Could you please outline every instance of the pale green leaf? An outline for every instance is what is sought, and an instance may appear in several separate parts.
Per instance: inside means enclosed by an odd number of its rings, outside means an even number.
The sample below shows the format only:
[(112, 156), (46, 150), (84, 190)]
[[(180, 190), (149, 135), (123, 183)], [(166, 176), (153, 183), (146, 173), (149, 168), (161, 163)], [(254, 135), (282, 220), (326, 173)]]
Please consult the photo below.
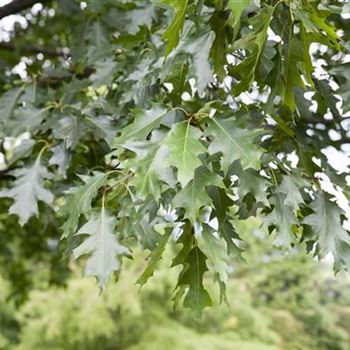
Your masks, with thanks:
[(68, 216), (65, 222), (62, 227), (63, 231), (63, 237), (67, 237), (72, 234), (77, 230), (78, 225), (80, 216), (88, 212), (91, 208), (91, 202), (96, 196), (99, 189), (106, 184), (107, 180), (108, 174), (100, 173), (95, 173), (91, 176), (85, 176), (81, 175), (80, 177), (84, 182), (84, 184), (80, 186), (72, 188), (67, 192), (68, 196), (67, 195), (66, 201), (62, 209), (62, 214), (66, 214)]
[(151, 109), (146, 111), (134, 110), (134, 121), (126, 127), (122, 129), (121, 135), (115, 139), (112, 143), (112, 147), (122, 146), (129, 149), (128, 142), (138, 140), (140, 141), (145, 140), (152, 130), (156, 128), (160, 125), (161, 121), (165, 116), (167, 114), (167, 110), (158, 104), (154, 104)]
[(17, 137), (22, 133), (28, 131), (32, 133), (37, 132), (41, 127), (42, 122), (46, 118), (47, 114), (47, 108), (40, 109), (30, 104), (26, 106), (17, 108), (13, 113), (10, 119), (8, 119), (4, 126), (4, 133), (8, 136), (12, 136)]
[(102, 59), (97, 61), (94, 66), (95, 71), (90, 77), (91, 82), (94, 87), (98, 87), (102, 85), (110, 85), (113, 81), (113, 77), (117, 67), (116, 63), (112, 60), (112, 59), (108, 58), (106, 59)]
[(168, 165), (176, 167), (178, 172), (177, 174), (178, 180), (184, 188), (192, 178), (193, 180), (195, 169), (201, 165), (198, 155), (205, 152), (205, 148), (199, 140), (202, 134), (200, 130), (192, 126), (187, 122), (183, 122), (174, 124), (169, 134), (165, 139), (163, 144), (169, 149), (169, 154), (166, 159)]
[(34, 164), (29, 167), (18, 168), (11, 172), (11, 173), (16, 179), (11, 188), (0, 191), (0, 197), (8, 197), (14, 200), (9, 210), (9, 214), (16, 214), (19, 218), (19, 222), (22, 226), (27, 223), (30, 217), (37, 216), (39, 212), (38, 207), (38, 201), (42, 201), (47, 204), (52, 204), (54, 197), (52, 193), (44, 187), (44, 180), (50, 178), (51, 176), (46, 167), (43, 166), (40, 161), (40, 157), (38, 157)]
[(161, 197), (162, 183), (166, 183), (173, 187), (175, 186), (176, 180), (172, 169), (166, 165), (166, 158), (168, 154), (168, 149), (163, 145), (159, 146), (158, 141), (150, 142), (144, 141), (146, 142), (135, 143), (129, 147), (136, 153), (136, 157), (130, 159), (124, 164), (125, 168), (133, 171), (134, 175), (130, 183), (136, 187), (137, 195), (140, 198), (145, 199), (148, 195), (152, 195), (157, 200)]
[(309, 215), (304, 219), (304, 223), (312, 227), (317, 238), (317, 242), (319, 246), (321, 257), (325, 257), (328, 253), (332, 253), (335, 258), (335, 260), (346, 264), (348, 269), (350, 269), (350, 235), (344, 228), (341, 221), (341, 215), (345, 215), (336, 203), (330, 200), (330, 195), (322, 192), (318, 192), (315, 197), (315, 199), (311, 202), (311, 206), (313, 213)]
[(119, 243), (114, 228), (117, 222), (116, 220), (109, 212), (106, 208), (102, 207), (100, 211), (91, 213), (88, 220), (78, 231), (75, 235), (90, 235), (83, 243), (73, 250), (74, 259), (86, 254), (90, 255), (86, 263), (85, 272), (87, 276), (95, 276), (101, 289), (105, 287), (111, 273), (119, 270), (121, 266), (119, 256), (127, 254), (129, 252), (127, 248)]
[(59, 144), (51, 149), (52, 153), (53, 153), (50, 159), (49, 160), (49, 164), (52, 165), (57, 165), (57, 170), (58, 174), (66, 178), (66, 172), (69, 166), (71, 159), (71, 155), (68, 150), (66, 150), (63, 144)]
[(252, 130), (239, 128), (234, 118), (223, 119), (219, 119), (212, 117), (206, 130), (206, 135), (214, 137), (209, 147), (209, 153), (214, 154), (221, 151), (222, 156), (221, 161), (223, 170), (226, 173), (229, 167), (234, 161), (239, 159), (242, 165), (243, 169), (249, 168), (260, 169), (260, 158), (262, 154), (262, 149), (253, 142), (261, 134), (261, 130)]
[(86, 127), (81, 117), (76, 115), (69, 115), (59, 119), (58, 124), (57, 122), (57, 127), (54, 128), (53, 133), (55, 137), (64, 140), (66, 148), (70, 149), (74, 149), (84, 134)]
[(285, 204), (289, 206), (295, 210), (299, 210), (298, 209), (301, 203), (304, 203), (304, 201), (300, 191), (301, 188), (308, 186), (308, 184), (305, 180), (298, 176), (294, 175), (283, 175), (282, 181), (278, 188), (279, 192), (284, 193), (286, 196), (285, 200)]
[(238, 177), (238, 194), (241, 200), (249, 193), (253, 195), (256, 200), (257, 201), (268, 205), (267, 193), (267, 189), (269, 186), (269, 182), (263, 177), (255, 170), (250, 168), (243, 170), (240, 163), (236, 162), (230, 170), (229, 175), (231, 175), (231, 172)]
[(1, 96), (0, 103), (0, 120), (2, 123), (6, 123), (10, 118), (15, 108), (19, 98), (23, 92), (23, 88), (17, 88), (15, 89), (11, 89), (9, 90)]
[(135, 34), (139, 31), (142, 26), (145, 26), (150, 29), (153, 21), (156, 17), (155, 7), (151, 5), (153, 4), (146, 3), (146, 5), (144, 8), (140, 8), (129, 11), (128, 10), (127, 17), (128, 23), (126, 27), (126, 30), (131, 34)]
[(23, 139), (19, 145), (14, 144), (14, 146), (6, 149), (6, 154), (5, 154), (8, 167), (9, 166), (13, 164), (20, 159), (22, 159), (30, 155), (33, 147), (34, 147), (35, 143), (35, 141), (31, 139)]
[(99, 115), (101, 116), (91, 117), (85, 117), (85, 119), (92, 127), (92, 131), (95, 136), (97, 140), (104, 139), (110, 146), (117, 133), (117, 129), (114, 125), (112, 117), (105, 115)]

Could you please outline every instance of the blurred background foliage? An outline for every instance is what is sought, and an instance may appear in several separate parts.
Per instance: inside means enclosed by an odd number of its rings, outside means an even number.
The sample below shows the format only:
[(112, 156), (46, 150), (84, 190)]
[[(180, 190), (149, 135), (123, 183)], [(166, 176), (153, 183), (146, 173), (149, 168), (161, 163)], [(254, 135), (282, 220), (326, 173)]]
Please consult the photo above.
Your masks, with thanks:
[[(305, 350), (350, 350), (350, 281), (347, 275), (334, 276), (326, 262), (320, 264), (296, 250), (286, 257), (284, 252), (273, 247), (272, 242), (274, 238), (257, 229), (259, 223), (254, 218), (243, 224), (235, 222), (245, 239), (247, 251), (244, 255), (247, 264), (232, 264), (226, 304), (206, 310), (201, 320), (194, 320), (189, 311), (180, 307), (174, 309), (170, 298), (177, 270), (169, 267), (171, 252), (166, 253), (159, 270), (142, 291), (134, 283), (142, 272), (145, 254), (135, 249), (135, 258), (140, 261), (135, 264), (125, 260), (125, 268), (119, 277), (119, 284), (112, 283), (101, 295), (94, 280), (80, 277), (81, 268), (73, 263), (70, 266), (71, 273), (64, 288), (49, 284), (50, 279), (44, 269), (36, 272), (33, 282), (33, 288), (26, 301), (16, 305), (10, 294), (10, 283), (3, 277), (0, 281), (0, 350), (161, 350), (165, 349), (188, 350), (282, 350), (286, 349)], [(214, 284), (208, 282), (208, 288)], [(208, 281), (212, 276), (206, 275)]]

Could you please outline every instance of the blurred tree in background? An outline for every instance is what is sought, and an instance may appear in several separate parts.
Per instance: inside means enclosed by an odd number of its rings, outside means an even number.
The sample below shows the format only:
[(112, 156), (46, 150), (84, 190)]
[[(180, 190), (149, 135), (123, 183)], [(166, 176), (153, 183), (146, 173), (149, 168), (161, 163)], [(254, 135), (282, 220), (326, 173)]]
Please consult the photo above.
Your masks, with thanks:
[[(87, 350), (91, 349), (112, 350), (160, 350), (164, 349), (189, 350), (230, 350), (234, 349), (247, 350), (348, 350), (350, 341), (350, 279), (335, 279), (329, 267), (324, 268), (301, 253), (295, 252), (285, 259), (272, 245), (266, 234), (257, 229), (259, 222), (252, 220), (245, 224), (247, 244), (245, 256), (250, 263), (244, 266), (233, 264), (227, 292), (228, 305), (223, 305), (207, 310), (200, 321), (194, 321), (191, 314), (182, 308), (172, 308), (170, 297), (176, 272), (169, 273), (172, 252), (167, 252), (158, 272), (141, 294), (134, 282), (140, 272), (135, 263), (128, 263), (121, 275), (118, 284), (111, 284), (100, 296), (94, 280), (78, 277), (79, 273), (75, 273), (68, 283), (67, 288), (47, 287), (36, 288), (30, 293), (29, 300), (18, 309), (6, 299), (10, 289), (6, 282), (1, 280), (0, 313), (0, 348), (6, 350)], [(142, 252), (134, 252), (138, 263), (142, 265)]]

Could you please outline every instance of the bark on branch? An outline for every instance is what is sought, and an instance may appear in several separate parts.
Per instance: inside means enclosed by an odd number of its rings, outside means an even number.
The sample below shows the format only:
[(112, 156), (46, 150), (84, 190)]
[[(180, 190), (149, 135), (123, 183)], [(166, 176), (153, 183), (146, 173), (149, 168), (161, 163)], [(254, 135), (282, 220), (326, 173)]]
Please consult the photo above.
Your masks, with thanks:
[(28, 44), (29, 45), (21, 45), (17, 46), (14, 44), (10, 42), (0, 42), (0, 50), (17, 51), (18, 51), (24, 54), (29, 53), (36, 54), (41, 53), (46, 56), (49, 57), (53, 58), (55, 57), (64, 56), (64, 53), (59, 49), (50, 48), (37, 46)]

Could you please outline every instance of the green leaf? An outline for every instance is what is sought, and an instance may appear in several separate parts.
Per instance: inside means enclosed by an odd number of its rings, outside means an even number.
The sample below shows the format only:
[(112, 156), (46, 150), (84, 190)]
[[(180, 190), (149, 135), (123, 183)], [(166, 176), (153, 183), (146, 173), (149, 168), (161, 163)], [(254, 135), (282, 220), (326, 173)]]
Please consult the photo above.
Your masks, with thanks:
[(150, 197), (144, 203), (144, 207), (135, 206), (135, 203), (133, 203), (133, 210), (128, 208), (127, 214), (128, 214), (127, 220), (127, 224), (126, 229), (136, 238), (142, 249), (152, 251), (155, 249), (160, 238), (160, 234), (155, 229), (156, 220), (151, 217), (151, 212), (152, 208), (148, 208), (153, 204), (149, 201)]
[(303, 223), (311, 226), (314, 231), (320, 251), (320, 256), (325, 257), (328, 253), (332, 253), (336, 261), (345, 264), (349, 270), (350, 268), (350, 235), (344, 228), (341, 221), (341, 217), (344, 213), (335, 202), (332, 202), (329, 194), (322, 192), (317, 192), (314, 199), (310, 205), (313, 211), (311, 215), (306, 216)]
[(19, 145), (14, 144), (14, 147), (9, 148), (11, 149), (6, 149), (6, 156), (7, 166), (10, 166), (17, 162), (20, 159), (22, 159), (30, 155), (33, 147), (34, 147), (35, 143), (35, 141), (31, 139), (23, 139)]
[[(273, 115), (271, 115), (271, 117), (277, 124), (288, 136), (293, 137), (295, 136), (294, 131), (286, 124), (282, 118), (275, 114)], [(273, 98), (275, 97), (275, 93), (273, 92), (272, 91), (270, 95), (269, 97), (270, 99), (270, 96)], [(272, 100), (270, 101), (273, 102)]]
[(179, 37), (182, 30), (185, 18), (187, 5), (188, 5), (188, 0), (184, 0), (180, 1), (176, 0), (162, 0), (163, 2), (172, 6), (176, 11), (173, 19), (171, 23), (163, 35), (163, 38), (167, 40), (168, 42), (166, 49), (166, 56), (178, 45), (179, 41)]
[(129, 145), (130, 141), (140, 140), (145, 140), (152, 130), (156, 128), (160, 125), (161, 121), (165, 116), (168, 111), (158, 104), (154, 104), (150, 110), (144, 111), (138, 110), (134, 110), (134, 121), (129, 125), (122, 129), (121, 135), (115, 139), (112, 143), (112, 147), (122, 146), (126, 148), (130, 147)]
[(199, 140), (202, 135), (201, 131), (187, 123), (181, 122), (173, 125), (173, 126), (169, 134), (165, 139), (163, 143), (169, 150), (169, 153), (166, 159), (167, 165), (174, 166), (177, 168), (177, 177), (182, 186), (185, 187), (190, 180), (194, 178), (194, 170), (201, 165), (198, 155), (205, 152), (205, 148)]
[(85, 120), (89, 123), (90, 123), (93, 128), (92, 130), (97, 140), (104, 139), (110, 146), (117, 133), (117, 128), (113, 125), (113, 121), (112, 117), (105, 115), (100, 115), (102, 116), (92, 117), (85, 117)]
[(207, 192), (212, 200), (214, 208), (213, 208), (215, 212), (215, 216), (218, 220), (220, 224), (224, 222), (229, 208), (233, 206), (234, 202), (228, 195), (229, 194), (226, 188), (224, 188), (216, 186), (208, 186), (207, 188)]
[[(339, 110), (336, 105), (338, 103), (339, 99), (336, 95), (328, 80), (325, 79), (321, 80), (315, 79), (314, 84), (318, 91), (318, 93), (322, 99), (323, 100), (318, 99), (318, 103), (319, 103), (318, 107), (317, 112), (321, 114), (326, 112), (328, 107), (334, 118), (340, 121), (342, 117)], [(343, 83), (344, 82), (340, 83), (340, 84), (343, 89)]]
[(14, 111), (11, 118), (7, 120), (6, 124), (4, 126), (4, 133), (8, 136), (12, 136), (17, 137), (22, 133), (28, 131), (32, 133), (36, 132), (41, 129), (41, 125), (47, 114), (47, 108), (40, 109), (30, 104), (26, 105), (28, 106), (18, 108)]
[(338, 83), (339, 87), (335, 92), (336, 94), (340, 95), (343, 101), (342, 105), (342, 109), (345, 111), (349, 111), (350, 109), (350, 79), (349, 74), (350, 66), (350, 62), (334, 65), (329, 72), (333, 75)]
[(94, 173), (92, 176), (80, 175), (80, 178), (83, 180), (84, 184), (80, 186), (72, 188), (67, 192), (68, 197), (60, 213), (68, 215), (66, 220), (62, 227), (63, 231), (63, 237), (67, 237), (71, 234), (75, 233), (77, 229), (79, 221), (80, 215), (88, 212), (91, 208), (91, 202), (96, 196), (99, 189), (106, 184), (107, 180), (108, 174), (100, 173)]
[(76, 259), (83, 255), (88, 254), (90, 255), (86, 263), (85, 272), (87, 276), (96, 276), (100, 288), (103, 289), (105, 287), (111, 273), (120, 269), (121, 265), (118, 256), (127, 254), (129, 252), (127, 248), (118, 242), (114, 229), (117, 221), (108, 211), (106, 208), (102, 207), (100, 211), (91, 213), (88, 220), (78, 231), (75, 235), (83, 235), (88, 234), (89, 236), (83, 243), (73, 250), (73, 256)]
[(228, 255), (237, 259), (240, 261), (245, 261), (245, 260), (241, 254), (245, 251), (239, 247), (233, 240), (233, 239), (237, 240), (241, 240), (236, 230), (232, 224), (227, 218), (224, 222), (220, 223), (219, 228), (219, 232), (226, 242), (227, 250)]
[(146, 56), (145, 58), (140, 61), (131, 73), (125, 80), (126, 85), (127, 87), (123, 93), (122, 102), (134, 101), (137, 108), (145, 108), (146, 106), (153, 105), (149, 102), (151, 102), (155, 92), (159, 87), (157, 83), (159, 78), (159, 73), (163, 63), (163, 59), (159, 59), (155, 61), (153, 57)]
[(54, 137), (64, 140), (65, 144), (68, 149), (74, 149), (82, 137), (86, 129), (86, 125), (84, 124), (83, 119), (79, 116), (74, 115), (70, 115), (59, 119), (57, 127), (53, 131)]
[(305, 180), (298, 176), (294, 175), (283, 175), (282, 181), (278, 188), (279, 192), (280, 192), (286, 195), (285, 200), (285, 204), (294, 209), (294, 210), (298, 210), (300, 204), (304, 203), (303, 197), (300, 192), (300, 189), (309, 185)]
[[(294, 88), (299, 87), (305, 90), (305, 85), (302, 79), (299, 67), (305, 67), (304, 56), (307, 60), (308, 49), (305, 46), (305, 39), (303, 43), (295, 36), (293, 31), (294, 25), (294, 19), (292, 18), (292, 14), (290, 10), (287, 6), (280, 6), (278, 19), (279, 19), (281, 30), (280, 36), (284, 42), (283, 48), (284, 60), (284, 72), (281, 77), (284, 83), (283, 103), (288, 106), (290, 110), (294, 112), (295, 108)], [(307, 71), (308, 74), (311, 73)]]
[(241, 15), (245, 8), (250, 4), (250, 0), (228, 0), (227, 4), (227, 8), (232, 11), (231, 12), (231, 24), (234, 29), (234, 37), (235, 37), (239, 29)]
[(17, 88), (15, 89), (11, 89), (6, 92), (1, 96), (0, 103), (0, 121), (5, 124), (10, 118), (12, 115), (17, 103), (19, 98), (23, 92), (23, 88)]
[(290, 136), (294, 137), (294, 131), (290, 129), (280, 116), (274, 113), (274, 107), (276, 96), (280, 96), (281, 92), (284, 89), (283, 82), (281, 79), (282, 69), (282, 57), (281, 52), (277, 51), (276, 50), (276, 54), (273, 59), (274, 65), (272, 72), (267, 77), (263, 77), (267, 84), (270, 86), (271, 90), (267, 101), (264, 108), (265, 112), (268, 113), (281, 128), (283, 130)]
[(203, 275), (208, 269), (206, 265), (206, 257), (200, 249), (195, 245), (183, 261), (184, 268), (180, 275), (177, 287), (184, 288), (188, 287), (188, 290), (185, 296), (184, 301), (184, 306), (190, 308), (196, 318), (200, 318), (202, 314), (204, 308), (212, 305), (212, 301), (209, 294), (203, 285)]
[(277, 8), (274, 16), (274, 20), (272, 23), (272, 28), (281, 38), (284, 44), (281, 48), (281, 52), (283, 53), (283, 58), (281, 61), (281, 71), (279, 76), (275, 76), (282, 82), (283, 88), (281, 88), (279, 94), (283, 95), (282, 103), (288, 107), (290, 111), (294, 112), (295, 108), (295, 94), (294, 89), (298, 87), (305, 89), (304, 83), (302, 79), (301, 68), (305, 67), (304, 57), (307, 58), (308, 50), (305, 46), (306, 42), (304, 37), (300, 37), (301, 40), (294, 35), (294, 28), (295, 24), (292, 12), (292, 6), (290, 7), (286, 4), (282, 2)]
[(255, 170), (250, 168), (245, 170), (244, 171), (240, 163), (234, 163), (233, 167), (230, 170), (228, 175), (235, 174), (238, 178), (238, 195), (241, 200), (249, 193), (251, 193), (257, 201), (267, 205), (269, 204), (267, 197), (267, 189), (270, 185), (268, 181), (263, 177)]
[(300, 27), (300, 33), (303, 50), (303, 60), (302, 65), (306, 81), (312, 86), (313, 86), (312, 74), (314, 69), (313, 68), (311, 57), (309, 52), (312, 41), (309, 35), (306, 32), (305, 27), (301, 22)]
[(168, 149), (163, 145), (159, 146), (158, 141), (154, 139), (154, 143), (146, 142), (135, 143), (133, 147), (129, 147), (137, 154), (135, 158), (128, 159), (125, 163), (125, 167), (130, 170), (133, 171), (134, 175), (130, 183), (135, 186), (137, 191), (137, 196), (142, 199), (144, 199), (151, 194), (157, 201), (160, 198), (162, 190), (162, 183), (166, 183), (172, 187), (175, 187), (176, 180), (172, 169), (166, 165), (166, 158), (168, 154)]
[(101, 20), (96, 20), (98, 21), (93, 21), (89, 29), (87, 37), (89, 42), (88, 51), (86, 55), (90, 62), (96, 62), (97, 60), (104, 59), (110, 56), (112, 52), (110, 43), (108, 39), (108, 32), (106, 27)]
[(102, 85), (111, 85), (113, 81), (113, 77), (117, 67), (116, 62), (115, 63), (112, 59), (106, 58), (108, 59), (103, 59), (96, 61), (94, 67), (95, 71), (90, 77), (91, 82), (92, 80), (92, 86), (94, 87), (98, 87)]
[(219, 120), (214, 117), (210, 119), (209, 124), (206, 130), (206, 135), (214, 137), (209, 147), (209, 153), (214, 154), (221, 151), (222, 156), (221, 160), (222, 168), (226, 174), (229, 167), (234, 161), (239, 159), (242, 165), (243, 169), (249, 168), (260, 169), (260, 159), (262, 152), (261, 148), (254, 144), (254, 140), (262, 133), (261, 130), (253, 130), (238, 128), (235, 118), (221, 119)]
[(215, 230), (208, 225), (207, 224), (203, 224), (201, 233), (197, 240), (199, 246), (208, 259), (209, 265), (212, 269), (217, 275), (220, 281), (225, 285), (228, 279), (228, 257), (227, 253), (226, 243), (215, 235)]
[(66, 178), (66, 172), (69, 166), (71, 160), (71, 156), (69, 152), (65, 148), (63, 144), (59, 144), (51, 149), (53, 153), (50, 159), (49, 160), (49, 164), (52, 165), (57, 165), (58, 167), (58, 171), (57, 169), (58, 174)]
[(52, 204), (54, 197), (52, 193), (44, 187), (44, 183), (45, 179), (51, 178), (51, 174), (48, 172), (47, 168), (42, 165), (40, 161), (40, 157), (39, 156), (32, 166), (28, 167), (18, 168), (11, 172), (12, 176), (17, 177), (11, 189), (7, 189), (0, 191), (0, 197), (8, 197), (14, 200), (9, 209), (9, 213), (17, 215), (19, 218), (19, 222), (22, 226), (28, 222), (29, 218), (35, 215), (37, 216), (39, 212), (38, 207), (38, 201), (42, 201), (47, 204)]
[(212, 30), (210, 32), (193, 36), (187, 35), (181, 39), (179, 46), (168, 56), (168, 65), (172, 66), (171, 65), (172, 59), (177, 55), (181, 53), (188, 54), (192, 57), (192, 63), (190, 71), (191, 75), (195, 77), (197, 82), (197, 86), (199, 94), (202, 94), (209, 83), (213, 78), (213, 74), (212, 69), (209, 62), (209, 58), (210, 50), (213, 44), (215, 38), (215, 34)]
[(177, 207), (181, 207), (185, 209), (185, 218), (188, 218), (193, 225), (198, 218), (200, 210), (203, 206), (211, 204), (211, 199), (208, 194), (206, 190), (206, 186), (223, 186), (222, 181), (219, 176), (211, 172), (205, 167), (201, 166), (195, 170), (194, 178), (182, 189), (178, 192), (173, 200), (174, 205)]
[(155, 7), (151, 5), (153, 4), (146, 4), (145, 8), (140, 8), (132, 10), (127, 13), (127, 19), (129, 23), (128, 23), (126, 27), (126, 31), (131, 34), (135, 34), (139, 31), (142, 26), (145, 26), (150, 29), (153, 21), (156, 17)]
[(228, 189), (215, 186), (208, 186), (207, 191), (212, 201), (213, 208), (212, 213), (212, 217), (217, 218), (218, 222), (218, 232), (225, 241), (227, 254), (232, 257), (236, 258), (240, 260), (244, 260), (242, 257), (242, 251), (232, 239), (241, 240), (235, 229), (230, 221), (231, 216), (230, 209), (233, 206), (234, 202), (229, 195)]
[(141, 285), (141, 287), (146, 284), (149, 278), (153, 276), (155, 270), (162, 256), (169, 238), (172, 231), (171, 229), (167, 228), (166, 228), (162, 230), (163, 232), (159, 238), (157, 245), (152, 251), (149, 257), (149, 262), (147, 267), (143, 272), (141, 276), (138, 279), (136, 283)]
[(288, 55), (285, 62), (285, 90), (283, 98), (283, 102), (289, 107), (291, 111), (295, 111), (294, 91), (295, 87), (300, 87), (305, 90), (305, 85), (301, 77), (298, 67), (298, 65), (302, 59), (299, 54), (304, 51), (301, 46), (299, 41), (295, 38), (291, 38), (288, 44)]
[(270, 203), (274, 205), (272, 212), (265, 216), (263, 220), (266, 226), (274, 226), (278, 234), (276, 241), (276, 245), (282, 245), (286, 247), (290, 247), (291, 243), (295, 242), (295, 235), (293, 231), (292, 226), (298, 223), (292, 209), (289, 206), (285, 205), (286, 196), (283, 193), (275, 192), (269, 199)]
[(324, 45), (328, 46), (337, 50), (343, 49), (339, 43), (340, 39), (337, 33), (337, 29), (328, 21), (326, 21), (327, 17), (331, 14), (329, 11), (319, 11), (316, 3), (308, 3), (303, 11), (297, 8), (294, 9), (293, 12), (297, 19), (301, 21), (306, 33), (309, 37), (309, 42), (318, 42)]
[(222, 11), (215, 11), (210, 21), (212, 27), (215, 32), (215, 39), (211, 48), (210, 55), (213, 60), (214, 64), (214, 71), (218, 76), (221, 82), (223, 80), (226, 74), (225, 70), (225, 66), (227, 63), (226, 56), (227, 52), (226, 47), (226, 31), (227, 27), (226, 18), (225, 19), (226, 14)]
[(238, 95), (243, 92), (248, 90), (255, 79), (258, 64), (260, 60), (267, 36), (267, 32), (271, 21), (274, 8), (270, 6), (266, 6), (258, 15), (251, 20), (251, 25), (253, 28), (252, 32), (246, 35), (234, 43), (234, 49), (246, 50), (250, 53), (248, 57), (240, 63), (232, 68), (232, 72), (236, 74), (240, 78), (240, 82), (232, 88), (235, 95)]
[(183, 232), (180, 236), (177, 241), (177, 243), (182, 244), (182, 248), (174, 258), (172, 262), (171, 267), (175, 267), (175, 266), (183, 264), (187, 257), (190, 251), (192, 250), (195, 240), (193, 232), (193, 228), (191, 224), (187, 221), (186, 221), (183, 226)]

